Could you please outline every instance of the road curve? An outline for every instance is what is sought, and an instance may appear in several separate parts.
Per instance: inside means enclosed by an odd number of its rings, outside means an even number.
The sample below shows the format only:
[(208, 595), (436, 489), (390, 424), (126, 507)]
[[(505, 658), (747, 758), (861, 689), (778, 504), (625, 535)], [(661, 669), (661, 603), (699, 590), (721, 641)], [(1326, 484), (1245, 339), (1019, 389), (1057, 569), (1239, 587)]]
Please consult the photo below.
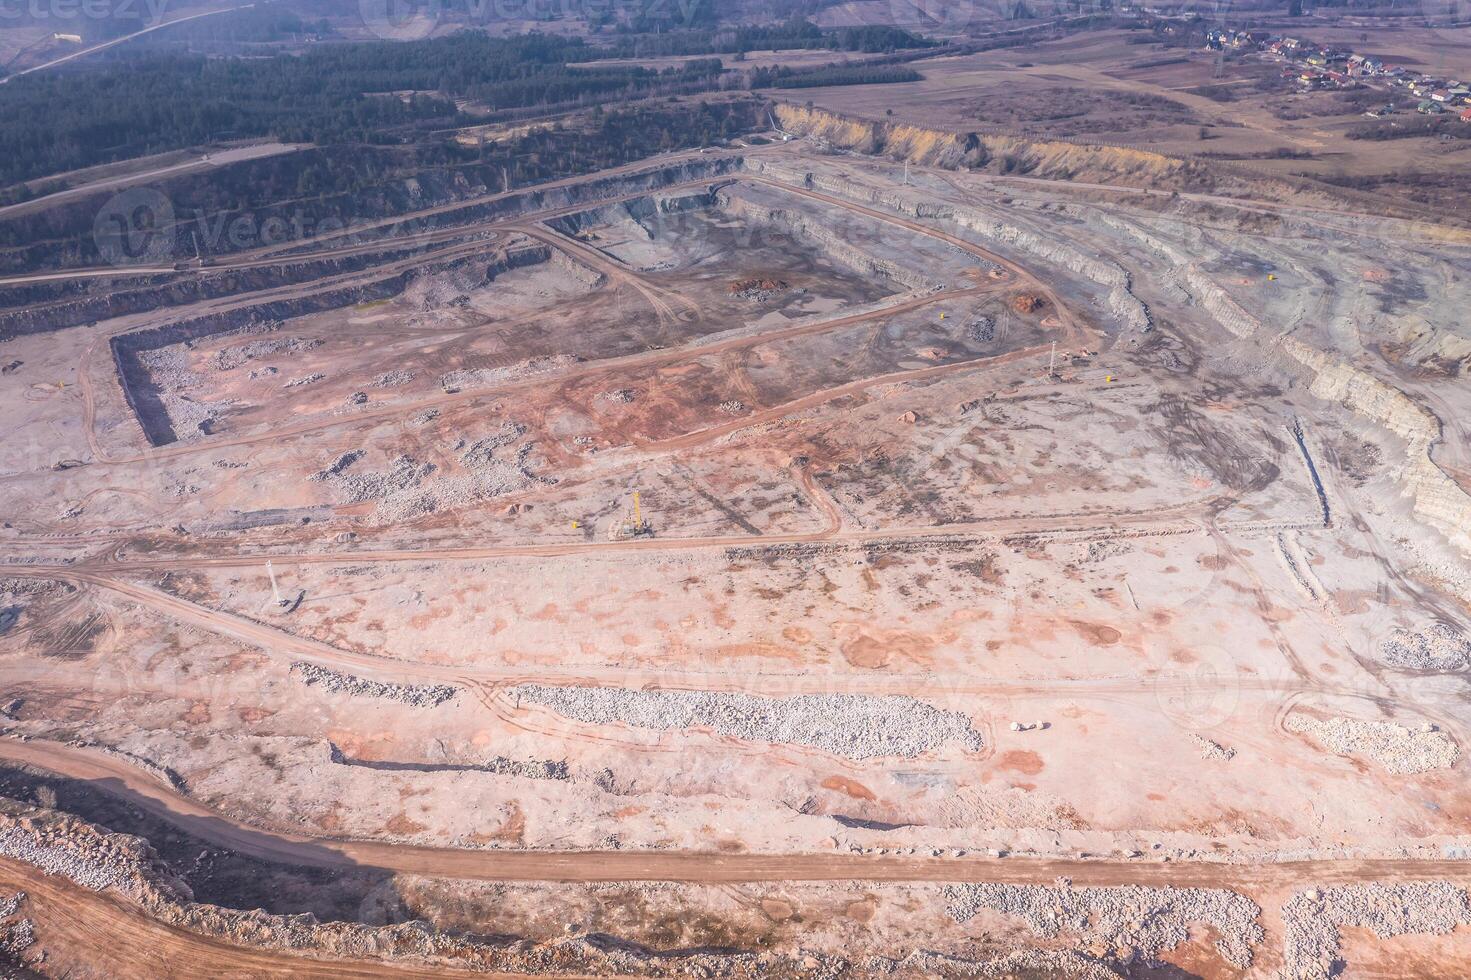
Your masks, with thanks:
[[(289, 950), (259, 949), (232, 943), (162, 923), (122, 899), (89, 891), (63, 878), (47, 875), (23, 862), (0, 858), (0, 889), (25, 892), (28, 898), (22, 914), (35, 921), (46, 946), (54, 950), (86, 950), (90, 974), (124, 980), (153, 980), (208, 977), (223, 980), (298, 980), (305, 977), (327, 980), (363, 980), (367, 978), (407, 978), (419, 980), (526, 980), (526, 975), (459, 970), (441, 966), (432, 967), (310, 957)], [(53, 956), (52, 963), (69, 957)]]

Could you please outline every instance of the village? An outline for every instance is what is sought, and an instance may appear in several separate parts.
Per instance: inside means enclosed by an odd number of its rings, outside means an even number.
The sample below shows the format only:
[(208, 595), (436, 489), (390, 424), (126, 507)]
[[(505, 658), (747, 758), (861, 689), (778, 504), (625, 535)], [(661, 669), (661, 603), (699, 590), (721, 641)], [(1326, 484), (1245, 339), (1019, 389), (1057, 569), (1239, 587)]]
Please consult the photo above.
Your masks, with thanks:
[[(1265, 57), (1287, 62), (1282, 72), (1284, 78), (1295, 79), (1304, 90), (1345, 89), (1363, 86), (1378, 88), (1396, 96), (1401, 90), (1416, 101), (1415, 111), (1427, 115), (1456, 114), (1462, 122), (1471, 123), (1471, 86), (1462, 80), (1437, 77), (1389, 63), (1383, 58), (1259, 30), (1236, 30), (1222, 28), (1211, 30), (1206, 37), (1206, 49), (1217, 51), (1231, 50), (1260, 53)], [(1380, 108), (1367, 111), (1366, 115), (1377, 119), (1393, 114), (1400, 105), (1392, 100)]]

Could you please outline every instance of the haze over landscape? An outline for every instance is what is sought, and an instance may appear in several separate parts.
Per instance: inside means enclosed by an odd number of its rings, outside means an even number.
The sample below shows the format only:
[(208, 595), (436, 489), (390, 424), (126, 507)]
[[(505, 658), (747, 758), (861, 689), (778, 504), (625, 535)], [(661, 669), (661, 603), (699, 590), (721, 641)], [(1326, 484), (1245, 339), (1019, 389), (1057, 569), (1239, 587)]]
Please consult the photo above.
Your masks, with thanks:
[(1105, 0), (0, 0), (0, 950), (4, 977), (138, 977), (1463, 978), (1471, 970), (1471, 457), (1471, 15), (1454, 2), (1136, 4)]

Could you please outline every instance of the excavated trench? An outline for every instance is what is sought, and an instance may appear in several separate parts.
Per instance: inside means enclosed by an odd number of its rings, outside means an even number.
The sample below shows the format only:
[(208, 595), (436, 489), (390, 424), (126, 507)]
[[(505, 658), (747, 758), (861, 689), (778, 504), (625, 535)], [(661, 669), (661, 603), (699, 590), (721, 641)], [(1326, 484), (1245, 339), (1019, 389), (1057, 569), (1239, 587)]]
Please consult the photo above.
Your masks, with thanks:
[(194, 434), (177, 432), (162, 397), (162, 389), (156, 385), (142, 356), (147, 352), (274, 321), (282, 321), (359, 304), (397, 297), (419, 276), (474, 270), (487, 283), (505, 271), (550, 261), (553, 251), (545, 246), (532, 246), (508, 251), (487, 263), (483, 258), (465, 259), (450, 263), (418, 267), (378, 281), (352, 285), (292, 299), (268, 302), (211, 315), (192, 318), (112, 337), (110, 343), (115, 368), (128, 406), (134, 413), (150, 446), (163, 446)]

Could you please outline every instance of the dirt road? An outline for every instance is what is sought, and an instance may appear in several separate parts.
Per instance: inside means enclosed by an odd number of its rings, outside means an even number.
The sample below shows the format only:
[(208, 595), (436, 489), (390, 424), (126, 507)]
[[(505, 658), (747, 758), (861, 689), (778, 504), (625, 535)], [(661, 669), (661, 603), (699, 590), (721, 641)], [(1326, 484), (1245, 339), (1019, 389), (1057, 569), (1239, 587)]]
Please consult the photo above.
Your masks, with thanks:
[(62, 57), (0, 78), (0, 84), (4, 84), (15, 78), (52, 68), (122, 44), (126, 42), (159, 30), (182, 23), (233, 11), (254, 8), (254, 2), (236, 7), (229, 7), (205, 11), (180, 17), (153, 25), (138, 31), (86, 48), (72, 52)]
[(59, 878), (45, 875), (27, 864), (0, 858), (0, 889), (10, 894), (21, 890), (29, 896), (21, 914), (35, 922), (46, 943), (52, 964), (69, 961), (70, 955), (58, 951), (86, 951), (87, 975), (126, 980), (156, 980), (205, 977), (237, 980), (297, 980), (304, 977), (344, 980), (387, 977), (420, 980), (525, 980), (524, 975), (463, 971), (445, 967), (419, 967), (311, 958), (285, 951), (257, 949), (222, 941), (163, 924), (122, 900), (86, 890)]
[(51, 743), (0, 741), (0, 758), (87, 781), (216, 845), (263, 860), (316, 867), (366, 867), (397, 873), (485, 881), (546, 881), (571, 882), (656, 881), (727, 883), (770, 881), (993, 882), (1048, 885), (1065, 875), (1076, 885), (1143, 885), (1251, 890), (1299, 882), (1338, 883), (1424, 879), (1471, 880), (1471, 863), (1439, 859), (1358, 859), (1239, 864), (1210, 861), (1164, 861), (1145, 859), (881, 856), (846, 853), (796, 854), (740, 854), (658, 851), (530, 851), (459, 849), (322, 838), (260, 830), (214, 811), (151, 778), (124, 761), (96, 751)]

